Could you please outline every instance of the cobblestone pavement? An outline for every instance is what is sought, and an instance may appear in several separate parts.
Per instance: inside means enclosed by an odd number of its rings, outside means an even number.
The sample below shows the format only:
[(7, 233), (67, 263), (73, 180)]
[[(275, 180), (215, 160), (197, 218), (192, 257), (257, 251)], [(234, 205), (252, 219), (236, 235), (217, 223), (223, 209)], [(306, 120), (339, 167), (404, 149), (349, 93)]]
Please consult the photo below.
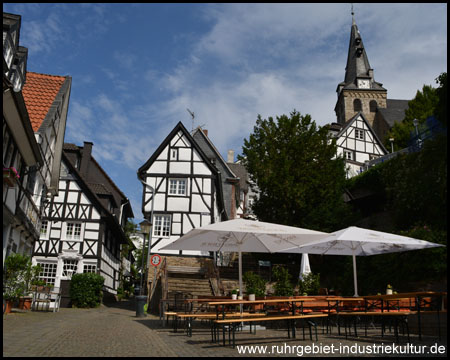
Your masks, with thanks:
[[(144, 318), (137, 318), (133, 302), (125, 302), (114, 306), (104, 306), (94, 309), (80, 309), (62, 308), (58, 313), (46, 312), (16, 312), (3, 316), (3, 357), (28, 356), (125, 357), (174, 357), (178, 356), (201, 357), (210, 356), (219, 357), (229, 357), (244, 356), (238, 348), (233, 349), (229, 346), (224, 347), (216, 343), (212, 343), (208, 324), (194, 323), (193, 337), (187, 337), (181, 328), (176, 334), (170, 327), (162, 327), (158, 316), (149, 315)], [(297, 333), (297, 339), (288, 339), (286, 329), (279, 329), (258, 330), (255, 335), (248, 332), (237, 333), (237, 346), (244, 345), (268, 346), (265, 354), (258, 351), (253, 354), (246, 353), (245, 356), (288, 356), (296, 357), (301, 355), (310, 356), (364, 356), (360, 350), (371, 351), (367, 356), (373, 356), (375, 345), (393, 346), (393, 336), (389, 335), (381, 339), (379, 330), (371, 330), (367, 338), (363, 336), (346, 340), (344, 336), (337, 336), (335, 327), (332, 334), (322, 334), (319, 329), (319, 340), (312, 342), (308, 336), (303, 340), (301, 328)], [(422, 357), (438, 346), (446, 352), (446, 338), (436, 344), (437, 338), (426, 337), (419, 342), (416, 335), (411, 335), (411, 343), (417, 347), (409, 347), (409, 351), (418, 350), (418, 346), (424, 346), (425, 353), (415, 354)], [(392, 348), (393, 354), (376, 354), (380, 356), (400, 356), (401, 348)], [(360, 351), (355, 353), (358, 345)], [(405, 336), (402, 344), (407, 341)]]

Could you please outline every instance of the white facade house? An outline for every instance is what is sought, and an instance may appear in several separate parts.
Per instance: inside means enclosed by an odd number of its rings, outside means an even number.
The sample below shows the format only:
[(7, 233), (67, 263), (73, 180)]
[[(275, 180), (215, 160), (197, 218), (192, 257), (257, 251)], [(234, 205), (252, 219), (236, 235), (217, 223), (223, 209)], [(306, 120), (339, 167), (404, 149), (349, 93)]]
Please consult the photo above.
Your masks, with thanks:
[(216, 169), (180, 121), (150, 158), (138, 171), (139, 178), (154, 189), (154, 195), (148, 187), (143, 187), (143, 213), (145, 218), (150, 219), (153, 201), (152, 237), (151, 252), (166, 255), (210, 256), (210, 252), (194, 251), (160, 251), (161, 248), (171, 243), (194, 228), (221, 221), (223, 214), (223, 199)]
[(47, 203), (44, 210), (40, 238), (35, 244), (33, 255), (33, 264), (40, 264), (44, 270), (40, 275), (46, 282), (65, 289), (73, 274), (90, 272), (99, 274), (104, 277), (104, 292), (116, 295), (119, 282), (121, 265), (122, 261), (120, 253), (122, 244), (128, 244), (123, 230), (128, 217), (133, 217), (131, 206), (128, 200), (104, 171), (91, 155), (92, 143), (85, 142), (83, 148), (72, 144), (65, 144), (61, 165), (61, 174), (59, 179), (58, 194)]
[(333, 124), (332, 129), (334, 129), (333, 133), (336, 138), (337, 152), (337, 156), (341, 156), (345, 159), (346, 165), (347, 177), (350, 178), (359, 174), (365, 169), (366, 163), (377, 158), (386, 155), (387, 151), (361, 112), (360, 112), (351, 119), (339, 130), (338, 124)]

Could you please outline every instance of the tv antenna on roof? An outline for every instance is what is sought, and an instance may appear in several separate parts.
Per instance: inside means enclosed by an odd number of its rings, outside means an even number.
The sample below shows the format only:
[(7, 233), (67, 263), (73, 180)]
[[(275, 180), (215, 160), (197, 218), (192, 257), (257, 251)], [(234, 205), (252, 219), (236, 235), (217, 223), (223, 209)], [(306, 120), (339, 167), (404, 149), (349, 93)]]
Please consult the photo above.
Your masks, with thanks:
[(195, 116), (194, 112), (193, 112), (187, 108), (187, 110), (191, 116), (192, 118), (192, 132), (194, 129), (194, 120)]

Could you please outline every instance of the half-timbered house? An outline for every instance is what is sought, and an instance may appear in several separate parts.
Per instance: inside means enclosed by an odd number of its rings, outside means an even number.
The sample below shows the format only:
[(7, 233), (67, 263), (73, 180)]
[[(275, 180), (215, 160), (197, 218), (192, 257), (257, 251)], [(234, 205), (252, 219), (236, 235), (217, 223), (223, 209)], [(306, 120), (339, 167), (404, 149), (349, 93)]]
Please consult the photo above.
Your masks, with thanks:
[(235, 174), (231, 168), (230, 163), (225, 161), (208, 136), (208, 132), (200, 127), (198, 127), (192, 132), (192, 136), (196, 143), (198, 144), (210, 161), (218, 171), (219, 176), (219, 180), (221, 183), (224, 207), (224, 213), (225, 219), (233, 219), (238, 217), (239, 204), (240, 200), (240, 194), (242, 190), (239, 177)]
[[(120, 256), (121, 244), (128, 244), (123, 230), (128, 218), (134, 217), (129, 201), (98, 163), (92, 155), (92, 143), (85, 142), (83, 148), (72, 144), (64, 144), (64, 151), (62, 157), (58, 196), (53, 197), (45, 206), (40, 238), (35, 245), (33, 255), (33, 263), (41, 265), (44, 270), (41, 276), (46, 282), (62, 288), (64, 292), (73, 273), (97, 272), (105, 278), (104, 287), (104, 292), (111, 294), (116, 294), (119, 283), (120, 269), (122, 260)], [(68, 305), (62, 301), (61, 306)]]
[(337, 155), (343, 157), (346, 162), (347, 177), (349, 178), (357, 175), (363, 171), (366, 163), (377, 158), (386, 155), (387, 151), (375, 133), (363, 114), (359, 112), (342, 127), (338, 124), (334, 124), (332, 128), (336, 137)]
[(25, 103), (22, 91), (26, 75), (27, 49), (19, 45), (19, 40), (21, 17), (13, 14), (3, 13), (3, 132), (3, 262), (10, 252), (31, 255), (33, 242), (39, 235), (40, 218), (37, 206), (31, 201), (32, 197), (26, 195), (28, 176), (26, 175), (31, 167), (42, 166), (44, 163), (39, 146), (35, 138)]
[[(44, 203), (48, 198), (57, 194), (61, 158), (71, 87), (71, 77), (40, 74), (26, 71), (27, 59), (28, 52), (26, 48), (19, 46), (20, 16), (4, 13), (3, 17), (4, 71), (4, 94), (7, 105), (12, 105), (14, 100), (15, 106), (20, 112), (15, 114), (11, 107), (4, 108), (4, 130), (3, 134), (4, 146), (4, 169), (13, 167), (17, 170), (20, 180), (15, 188), (7, 189), (7, 202), (14, 201), (15, 220), (13, 225), (4, 228), (3, 239), (3, 257), (12, 252), (31, 255), (33, 244), (39, 237), (42, 208)], [(30, 143), (36, 152), (35, 142), (41, 159), (32, 163), (29, 155), (24, 152), (26, 142)], [(12, 85), (14, 95), (5, 88), (6, 78)], [(15, 137), (22, 126), (22, 138)], [(29, 126), (24, 124), (24, 119), (30, 122)], [(30, 137), (30, 126), (34, 139)], [(21, 116), (21, 120), (16, 115)]]
[(222, 183), (217, 169), (202, 149), (180, 121), (144, 165), (138, 171), (138, 176), (154, 190), (144, 186), (143, 191), (143, 213), (145, 218), (150, 219), (153, 204), (153, 221), (151, 251), (166, 255), (210, 256), (209, 252), (191, 251), (159, 251), (160, 248), (174, 241), (191, 229), (220, 221), (227, 218), (224, 208), (222, 190)]

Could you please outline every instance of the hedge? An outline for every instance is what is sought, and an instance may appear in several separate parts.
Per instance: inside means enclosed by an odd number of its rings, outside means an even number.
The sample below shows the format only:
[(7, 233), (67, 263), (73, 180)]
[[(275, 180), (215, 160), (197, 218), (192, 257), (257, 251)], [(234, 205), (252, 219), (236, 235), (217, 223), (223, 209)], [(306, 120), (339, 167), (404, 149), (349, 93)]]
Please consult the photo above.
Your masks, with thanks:
[(93, 273), (84, 273), (82, 274), (75, 274), (72, 276), (70, 290), (70, 296), (72, 303), (72, 307), (85, 308), (98, 307), (101, 303), (103, 294), (102, 290), (104, 279), (101, 275)]

